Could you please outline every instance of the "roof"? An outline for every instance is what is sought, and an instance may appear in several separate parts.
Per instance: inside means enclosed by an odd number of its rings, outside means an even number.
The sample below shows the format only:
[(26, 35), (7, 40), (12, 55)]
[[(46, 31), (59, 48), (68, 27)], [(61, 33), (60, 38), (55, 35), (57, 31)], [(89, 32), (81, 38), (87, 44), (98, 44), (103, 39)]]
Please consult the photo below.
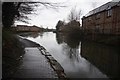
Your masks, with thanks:
[(22, 25), (17, 25), (17, 27), (38, 27), (34, 25), (33, 26), (23, 25)]
[(110, 9), (115, 6), (118, 5), (116, 6), (120, 6), (120, 1), (118, 2), (109, 2), (95, 9), (91, 11), (87, 14), (84, 16), (86, 17), (97, 13), (102, 11)]

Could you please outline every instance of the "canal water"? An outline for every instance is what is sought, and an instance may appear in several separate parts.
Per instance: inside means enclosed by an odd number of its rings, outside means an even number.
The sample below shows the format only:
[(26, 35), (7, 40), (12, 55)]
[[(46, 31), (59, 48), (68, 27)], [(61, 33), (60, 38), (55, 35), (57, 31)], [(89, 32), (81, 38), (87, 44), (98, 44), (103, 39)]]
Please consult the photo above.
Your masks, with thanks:
[(118, 71), (120, 66), (119, 65), (119, 59), (118, 50), (116, 50), (116, 48), (109, 46), (95, 43), (82, 41), (79, 39), (74, 39), (74, 37), (68, 36), (66, 36), (62, 34), (58, 34), (50, 32), (45, 32), (43, 33), (25, 33), (25, 34), (21, 36), (23, 36), (28, 39), (38, 43), (46, 48), (50, 53), (61, 65), (63, 67), (67, 77), (70, 78), (103, 78), (114, 77), (118, 76)]

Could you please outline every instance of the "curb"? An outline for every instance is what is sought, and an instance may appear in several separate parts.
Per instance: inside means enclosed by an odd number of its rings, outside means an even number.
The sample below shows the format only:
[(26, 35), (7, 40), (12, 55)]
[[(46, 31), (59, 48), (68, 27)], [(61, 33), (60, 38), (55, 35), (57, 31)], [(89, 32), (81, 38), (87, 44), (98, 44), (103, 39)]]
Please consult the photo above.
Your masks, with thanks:
[(39, 44), (35, 42), (24, 38), (20, 36), (17, 36), (23, 39), (31, 42), (37, 45), (36, 47), (40, 50), (41, 54), (45, 56), (48, 61), (53, 69), (57, 74), (59, 79), (66, 80), (67, 80), (66, 75), (64, 72), (64, 70), (61, 65), (57, 62), (58, 61), (53, 58), (55, 57), (52, 57), (52, 56), (44, 47)]
[(54, 57), (52, 57), (52, 55), (48, 52), (47, 51), (43, 46), (41, 46), (37, 48), (41, 51), (42, 55), (44, 55), (48, 60), (51, 66), (57, 74), (60, 79), (63, 78), (61, 79), (66, 79), (66, 74), (64, 73), (64, 69), (62, 67), (57, 61), (57, 60), (54, 59)]

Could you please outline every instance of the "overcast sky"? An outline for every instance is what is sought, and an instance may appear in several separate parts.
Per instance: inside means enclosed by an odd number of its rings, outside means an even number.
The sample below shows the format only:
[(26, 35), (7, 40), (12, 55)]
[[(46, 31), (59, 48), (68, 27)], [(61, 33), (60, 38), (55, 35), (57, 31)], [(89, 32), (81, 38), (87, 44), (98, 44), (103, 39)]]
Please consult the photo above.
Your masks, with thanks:
[[(56, 9), (58, 10), (51, 9), (47, 9), (45, 8), (41, 10), (41, 7), (38, 7), (36, 13), (38, 14), (36, 15), (34, 14), (30, 16), (31, 20), (32, 21), (29, 21), (30, 24), (28, 25), (33, 25), (40, 26), (42, 25), (45, 29), (46, 27), (51, 28), (55, 28), (56, 24), (57, 24), (58, 20), (67, 20), (67, 17), (70, 12), (71, 9), (76, 6), (77, 11), (78, 10), (81, 9), (82, 11), (82, 15), (81, 17), (87, 14), (87, 13), (95, 8), (100, 6), (112, 0), (97, 0), (97, 2), (94, 1), (96, 0), (39, 0), (42, 1), (47, 1), (56, 2), (54, 3), (58, 2), (60, 3), (65, 2), (62, 4), (67, 6), (67, 7)], [(21, 22), (17, 23), (18, 24), (26, 24), (24, 23), (19, 23)]]

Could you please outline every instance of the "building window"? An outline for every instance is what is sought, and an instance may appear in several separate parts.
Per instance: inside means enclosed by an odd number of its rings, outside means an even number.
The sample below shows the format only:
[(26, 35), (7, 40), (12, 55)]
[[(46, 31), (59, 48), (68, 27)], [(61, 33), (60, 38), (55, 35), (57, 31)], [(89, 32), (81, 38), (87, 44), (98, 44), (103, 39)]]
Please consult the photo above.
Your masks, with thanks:
[(96, 29), (99, 29), (100, 27), (99, 23), (97, 26), (96, 24)]
[(96, 19), (100, 19), (100, 13), (96, 15)]
[(112, 9), (111, 9), (107, 11), (107, 15), (109, 18), (112, 14)]
[(88, 21), (91, 21), (92, 20), (90, 16), (88, 19)]

